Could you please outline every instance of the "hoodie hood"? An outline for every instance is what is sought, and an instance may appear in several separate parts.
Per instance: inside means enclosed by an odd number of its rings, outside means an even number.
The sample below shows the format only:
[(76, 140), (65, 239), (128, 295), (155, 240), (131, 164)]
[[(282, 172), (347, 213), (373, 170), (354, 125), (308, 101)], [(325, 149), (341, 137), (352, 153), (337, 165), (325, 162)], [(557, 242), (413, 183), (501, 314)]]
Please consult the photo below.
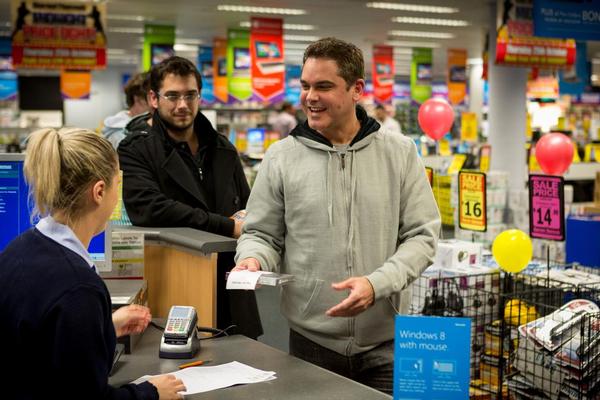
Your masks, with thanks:
[[(352, 140), (350, 144), (350, 148), (357, 143), (380, 129), (380, 124), (373, 118), (369, 117), (363, 107), (357, 104), (356, 109), (356, 115), (361, 127), (356, 135)], [(304, 123), (299, 124), (291, 131), (290, 135), (297, 138), (303, 137), (331, 148), (334, 148), (333, 144), (327, 138), (317, 131), (309, 127), (308, 121), (302, 122)]]
[(114, 115), (105, 118), (104, 123), (104, 127), (111, 129), (123, 129), (131, 119), (131, 118), (127, 110), (123, 110)]

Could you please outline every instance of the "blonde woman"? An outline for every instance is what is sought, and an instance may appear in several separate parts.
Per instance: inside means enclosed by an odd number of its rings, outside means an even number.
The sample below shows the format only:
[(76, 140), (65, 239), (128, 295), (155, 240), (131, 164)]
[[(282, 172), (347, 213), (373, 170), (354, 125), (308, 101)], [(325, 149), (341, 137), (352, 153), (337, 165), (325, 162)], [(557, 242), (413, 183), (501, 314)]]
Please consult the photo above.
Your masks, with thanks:
[(93, 132), (80, 129), (45, 129), (33, 133), (29, 138), (24, 168), (25, 177), (30, 187), (30, 196), (35, 202), (35, 214), (41, 217), (36, 226), (15, 239), (0, 255), (0, 341), (3, 345), (2, 359), (5, 371), (1, 380), (11, 384), (4, 385), (2, 397), (14, 399), (58, 398), (113, 399), (178, 399), (185, 388), (182, 382), (171, 375), (158, 376), (145, 383), (114, 388), (107, 384), (117, 336), (144, 331), (151, 318), (147, 308), (139, 306), (124, 308), (112, 314), (109, 294), (86, 249), (94, 236), (103, 231), (118, 198), (118, 158), (110, 143)]

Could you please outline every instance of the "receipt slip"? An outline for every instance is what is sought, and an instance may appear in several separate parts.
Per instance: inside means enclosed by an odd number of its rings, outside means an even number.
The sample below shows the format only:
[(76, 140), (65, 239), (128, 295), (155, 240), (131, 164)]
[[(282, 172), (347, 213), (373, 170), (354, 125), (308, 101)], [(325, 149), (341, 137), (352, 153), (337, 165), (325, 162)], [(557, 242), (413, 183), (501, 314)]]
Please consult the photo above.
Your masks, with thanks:
[(266, 273), (265, 271), (257, 271), (253, 272), (246, 270), (239, 271), (233, 271), (228, 274), (226, 289), (231, 290), (255, 290), (260, 276)]

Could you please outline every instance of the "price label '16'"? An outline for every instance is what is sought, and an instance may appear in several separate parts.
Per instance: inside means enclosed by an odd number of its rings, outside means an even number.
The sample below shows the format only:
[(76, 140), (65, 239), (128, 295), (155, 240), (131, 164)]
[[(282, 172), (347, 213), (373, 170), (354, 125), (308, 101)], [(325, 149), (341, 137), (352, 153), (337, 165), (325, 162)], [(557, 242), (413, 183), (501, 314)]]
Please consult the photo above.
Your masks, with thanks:
[(462, 229), (485, 232), (487, 228), (486, 199), (486, 177), (485, 173), (477, 172), (461, 171), (458, 176), (459, 182), (458, 188), (459, 200), (459, 227)]

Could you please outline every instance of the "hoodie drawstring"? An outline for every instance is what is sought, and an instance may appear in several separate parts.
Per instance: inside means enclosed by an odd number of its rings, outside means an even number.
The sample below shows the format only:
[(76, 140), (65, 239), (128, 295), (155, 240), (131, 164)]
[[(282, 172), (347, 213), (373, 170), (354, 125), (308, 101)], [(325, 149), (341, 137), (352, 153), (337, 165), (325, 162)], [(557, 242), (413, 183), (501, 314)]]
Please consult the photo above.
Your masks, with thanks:
[(332, 188), (333, 176), (332, 155), (330, 151), (328, 151), (328, 156), (327, 175), (326, 179), (327, 199), (327, 209), (329, 222), (329, 226), (333, 226), (333, 190)]

